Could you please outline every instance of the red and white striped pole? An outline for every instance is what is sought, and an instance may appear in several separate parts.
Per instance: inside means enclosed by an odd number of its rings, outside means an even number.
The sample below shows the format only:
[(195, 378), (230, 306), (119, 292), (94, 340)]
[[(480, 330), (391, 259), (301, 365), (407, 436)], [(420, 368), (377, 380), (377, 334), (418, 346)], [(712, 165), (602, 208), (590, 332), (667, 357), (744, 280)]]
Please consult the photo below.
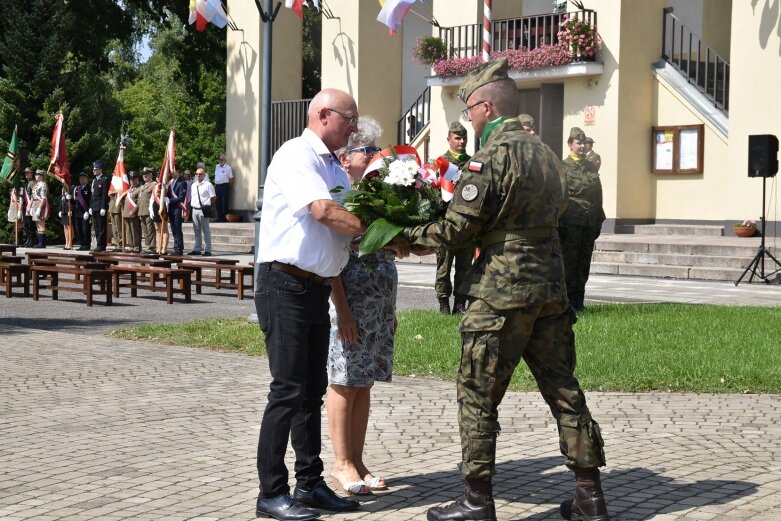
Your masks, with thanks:
[(492, 15), (491, 8), (492, 0), (484, 0), (483, 32), (482, 53), (483, 61), (488, 62), (490, 58), (490, 54), (492, 50)]

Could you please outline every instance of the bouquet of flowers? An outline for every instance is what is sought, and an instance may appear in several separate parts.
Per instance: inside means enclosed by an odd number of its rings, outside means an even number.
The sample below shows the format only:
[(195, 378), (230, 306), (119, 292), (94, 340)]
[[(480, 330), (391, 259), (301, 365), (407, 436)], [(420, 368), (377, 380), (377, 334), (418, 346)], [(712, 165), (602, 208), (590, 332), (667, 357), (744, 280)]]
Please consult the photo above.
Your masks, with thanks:
[(444, 208), (439, 191), (434, 183), (437, 173), (422, 167), (414, 147), (401, 145), (391, 148), (387, 148), (375, 155), (362, 179), (344, 197), (344, 206), (368, 226), (360, 244), (359, 256), (375, 252), (389, 243), (405, 227), (436, 221), (444, 215)]

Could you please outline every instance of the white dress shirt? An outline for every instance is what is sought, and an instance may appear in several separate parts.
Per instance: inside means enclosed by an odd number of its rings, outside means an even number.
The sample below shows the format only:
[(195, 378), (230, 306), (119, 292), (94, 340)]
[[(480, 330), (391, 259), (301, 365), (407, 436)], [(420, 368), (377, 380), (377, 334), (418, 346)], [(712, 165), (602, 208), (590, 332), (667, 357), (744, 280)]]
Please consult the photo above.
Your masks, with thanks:
[(290, 264), (323, 277), (334, 277), (340, 274), (348, 260), (351, 237), (339, 233), (318, 222), (310, 211), (309, 206), (313, 201), (326, 199), (337, 200), (330, 191), (340, 185), (345, 190), (350, 188), (350, 181), (336, 159), (317, 135), (309, 129), (305, 129), (301, 136), (288, 141), (274, 154), (266, 178), (256, 262), (280, 262)]
[(215, 184), (223, 184), (228, 183), (233, 178), (232, 169), (228, 164), (220, 165), (219, 162), (215, 168)]
[(215, 190), (212, 184), (207, 179), (204, 175), (204, 179), (201, 183), (193, 179), (190, 189), (190, 204), (192, 208), (201, 209), (201, 201), (205, 207), (211, 205), (211, 198), (216, 196)]

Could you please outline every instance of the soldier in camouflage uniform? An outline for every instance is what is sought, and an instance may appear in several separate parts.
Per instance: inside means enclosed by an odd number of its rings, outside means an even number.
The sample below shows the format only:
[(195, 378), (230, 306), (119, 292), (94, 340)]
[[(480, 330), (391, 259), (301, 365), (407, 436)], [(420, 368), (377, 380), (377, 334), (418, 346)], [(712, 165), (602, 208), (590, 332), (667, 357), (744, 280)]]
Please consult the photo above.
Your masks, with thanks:
[(567, 302), (560, 246), (556, 231), (556, 222), (566, 203), (565, 170), (556, 155), (536, 137), (525, 131), (516, 115), (518, 93), (514, 82), (508, 78), (506, 58), (485, 64), (467, 76), (460, 95), (467, 105), (463, 115), (470, 120), (483, 145), (463, 171), (454, 197), (443, 221), (404, 229), (402, 235), (414, 248), (457, 247), (475, 241), (481, 251), (463, 285), (471, 302), (461, 322), (462, 352), (457, 384), (462, 453), (461, 471), (466, 481), (466, 493), (450, 506), (429, 508), (428, 521), (496, 520), (491, 479), (495, 472), (496, 439), (500, 429), (497, 411), (518, 362), (525, 360), (558, 424), (560, 450), (576, 476), (575, 498), (562, 503), (561, 512), (565, 519), (600, 521), (609, 520), (597, 468), (606, 464), (599, 426), (592, 418), (584, 395), (574, 375), (575, 361), (574, 315)]
[(605, 216), (602, 205), (603, 200), (602, 189), (597, 166), (584, 157), (586, 136), (579, 127), (572, 127), (568, 141), (571, 153), (564, 161), (567, 168), (567, 180), (569, 195), (569, 202), (566, 211), (559, 221), (558, 231), (561, 242), (564, 260), (567, 295), (573, 308), (578, 311), (584, 309), (585, 287), (589, 276), (591, 260), (596, 240), (599, 236)]
[(584, 142), (585, 148), (584, 146), (585, 155), (586, 159), (590, 161), (597, 167), (597, 172), (601, 167), (601, 156), (597, 152), (593, 151), (593, 146), (594, 140), (590, 137), (586, 137)]
[[(436, 256), (437, 264), (435, 284), (435, 289), (440, 307), (440, 312), (444, 314), (450, 314), (449, 298), (451, 293), (454, 295), (453, 314), (463, 314), (466, 307), (466, 296), (461, 293), (459, 289), (466, 273), (471, 265), (473, 248), (468, 247), (455, 249), (441, 248), (437, 250)], [(456, 121), (449, 126), (448, 139), (449, 149), (443, 156), (451, 163), (461, 168), (471, 157), (465, 152), (467, 143), (467, 130), (460, 122)], [(452, 285), (450, 273), (455, 260), (454, 278)]]

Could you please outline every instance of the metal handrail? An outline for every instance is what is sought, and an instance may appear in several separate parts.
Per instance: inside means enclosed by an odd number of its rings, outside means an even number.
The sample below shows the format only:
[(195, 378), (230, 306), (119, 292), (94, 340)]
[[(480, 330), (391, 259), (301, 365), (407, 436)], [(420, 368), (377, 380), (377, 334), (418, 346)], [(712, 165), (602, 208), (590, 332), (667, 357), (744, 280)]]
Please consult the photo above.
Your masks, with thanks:
[(430, 121), (431, 95), (431, 88), (427, 86), (421, 95), (420, 95), (397, 123), (397, 143), (402, 144), (407, 144), (412, 143), (422, 130), (427, 126)]
[(700, 36), (694, 33), (673, 14), (673, 8), (669, 7), (663, 9), (662, 59), (671, 65), (687, 78), (688, 82), (694, 86), (721, 111), (727, 116), (729, 107), (729, 89), (730, 63), (702, 41)]
[[(493, 32), (493, 51), (500, 51), (523, 48), (533, 49), (543, 45), (549, 45), (558, 43), (558, 35), (560, 23), (566, 18), (575, 18), (586, 22), (596, 28), (597, 24), (597, 15), (596, 11), (586, 9), (578, 11), (521, 17), (496, 20), (492, 22)], [(467, 58), (477, 56), (482, 53), (482, 24), (469, 24), (457, 26), (439, 28), (439, 36), (445, 44), (450, 58)]]

